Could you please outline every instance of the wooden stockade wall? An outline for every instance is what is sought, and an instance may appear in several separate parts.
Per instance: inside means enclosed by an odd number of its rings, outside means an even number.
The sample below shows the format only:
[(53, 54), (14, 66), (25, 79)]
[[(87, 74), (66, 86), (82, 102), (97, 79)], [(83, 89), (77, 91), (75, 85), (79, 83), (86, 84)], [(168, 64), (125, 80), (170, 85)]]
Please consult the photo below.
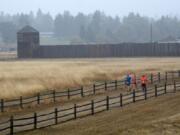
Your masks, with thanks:
[[(56, 102), (63, 99), (66, 100), (66, 99), (69, 100), (72, 98), (79, 97), (83, 97), (91, 95), (95, 95), (95, 94), (100, 92), (103, 90), (112, 90), (116, 90), (123, 86), (124, 86), (124, 80), (115, 80), (113, 81), (101, 82), (91, 85), (78, 88), (68, 89), (64, 91), (52, 90), (47, 91), (39, 93), (36, 95), (28, 97), (22, 97), (22, 96), (16, 99), (7, 100), (3, 99), (0, 100), (0, 112), (5, 112), (6, 110), (15, 108), (20, 107), (21, 109), (26, 108), (31, 105), (40, 105), (41, 103), (48, 102)], [(168, 71), (170, 72), (166, 72), (163, 74), (159, 72), (155, 74), (148, 74), (148, 80), (152, 83), (150, 84), (157, 83), (161, 83), (159, 82), (163, 80), (166, 81), (171, 79), (173, 80), (180, 77), (180, 71)], [(137, 81), (139, 81), (138, 78)]]
[(173, 56), (175, 57), (180, 56), (180, 44), (178, 43), (131, 43), (109, 44), (98, 44), (76, 45), (40, 45), (39, 32), (30, 26), (25, 26), (24, 28), (17, 33), (18, 53), (18, 58), (84, 58), (115, 57), (156, 57), (154, 56), (160, 57), (164, 56), (168, 57), (169, 56)]
[[(9, 120), (2, 122), (0, 122), (0, 134), (4, 135), (8, 134), (13, 135), (13, 134), (25, 131), (33, 130), (50, 126), (54, 125), (68, 121), (73, 120), (78, 118), (96, 114), (97, 113), (108, 110), (115, 107), (122, 107), (128, 104), (138, 102), (136, 101), (146, 100), (150, 98), (155, 97), (169, 93), (174, 93), (178, 91), (180, 91), (180, 81), (177, 80), (171, 81), (168, 80), (168, 75), (167, 75), (163, 78), (159, 77), (156, 81), (160, 82), (166, 80), (170, 81), (169, 82), (165, 82), (162, 86), (162, 84), (158, 85), (156, 83), (153, 87), (149, 87), (148, 86), (147, 91), (144, 92), (140, 89), (131, 93), (115, 95), (113, 96), (108, 96), (101, 99), (89, 101), (90, 102), (85, 102), (82, 104), (75, 104), (69, 107), (64, 108), (62, 105), (61, 108), (54, 108), (51, 110), (47, 112), (43, 113), (33, 113), (28, 116), (18, 117), (14, 118), (16, 117), (11, 116)], [(180, 78), (179, 73), (179, 72), (173, 72), (174, 77), (176, 73)], [(109, 88), (104, 86), (100, 89), (105, 89), (107, 90)], [(100, 88), (99, 88), (95, 90), (99, 90)]]
[(173, 56), (175, 57), (180, 56), (180, 44), (172, 43), (160, 43), (162, 44), (154, 43), (123, 43), (121, 44), (114, 44), (94, 45), (63, 45), (51, 46), (53, 45), (47, 46), (48, 45), (44, 46), (43, 45), (39, 46), (37, 50), (34, 53), (33, 57), (36, 58), (90, 58), (109, 57), (154, 57)]

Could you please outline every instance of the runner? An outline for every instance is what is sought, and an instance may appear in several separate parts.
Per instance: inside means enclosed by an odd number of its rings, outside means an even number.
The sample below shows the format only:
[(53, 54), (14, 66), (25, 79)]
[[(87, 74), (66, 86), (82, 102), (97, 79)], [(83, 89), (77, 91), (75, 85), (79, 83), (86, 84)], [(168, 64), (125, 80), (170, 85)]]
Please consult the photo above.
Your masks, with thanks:
[(131, 75), (132, 81), (132, 85), (134, 91), (135, 89), (136, 91), (137, 87), (136, 74), (135, 73)]
[(146, 86), (148, 81), (146, 75), (142, 75), (141, 80), (142, 91), (145, 92), (147, 90), (147, 86)]
[(131, 78), (130, 74), (127, 74), (126, 78), (125, 79), (125, 84), (128, 91), (131, 91), (131, 82), (132, 78)]

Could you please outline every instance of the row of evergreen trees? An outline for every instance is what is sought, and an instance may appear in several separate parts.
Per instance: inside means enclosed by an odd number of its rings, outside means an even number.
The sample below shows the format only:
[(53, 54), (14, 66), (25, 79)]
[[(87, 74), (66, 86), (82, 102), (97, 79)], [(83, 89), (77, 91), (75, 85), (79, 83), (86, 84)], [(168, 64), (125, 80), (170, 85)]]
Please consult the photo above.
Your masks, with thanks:
[(16, 34), (17, 30), (28, 24), (31, 25), (41, 32), (54, 32), (57, 38), (65, 38), (71, 40), (75, 42), (90, 43), (108, 43), (131, 42), (150, 42), (151, 32), (151, 24), (152, 28), (153, 41), (157, 41), (170, 36), (175, 38), (180, 37), (180, 20), (175, 17), (162, 16), (161, 18), (157, 19), (150, 18), (146, 16), (140, 16), (139, 14), (131, 13), (127, 16), (121, 18), (117, 16), (115, 17), (108, 16), (104, 13), (99, 11), (95, 11), (94, 13), (86, 15), (82, 13), (80, 13), (75, 16), (71, 15), (70, 12), (66, 11), (62, 14), (58, 14), (54, 19), (49, 13), (44, 13), (39, 9), (37, 13), (30, 12), (29, 14), (17, 14), (13, 15), (5, 14), (2, 11), (0, 14), (0, 31), (2, 39), (6, 43), (11, 42), (15, 42), (16, 38)]

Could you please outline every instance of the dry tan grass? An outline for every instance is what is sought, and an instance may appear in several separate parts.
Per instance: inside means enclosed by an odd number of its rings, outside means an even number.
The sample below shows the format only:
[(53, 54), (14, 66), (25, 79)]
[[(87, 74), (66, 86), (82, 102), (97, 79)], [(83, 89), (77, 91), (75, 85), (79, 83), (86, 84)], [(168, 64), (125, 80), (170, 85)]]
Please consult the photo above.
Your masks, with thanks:
[(180, 100), (180, 93), (176, 93), (176, 95), (172, 94), (173, 95), (166, 95), (155, 99), (151, 99), (147, 101), (141, 102), (127, 106), (122, 109), (119, 108), (92, 116), (65, 123), (66, 124), (60, 124), (56, 126), (52, 126), (52, 127), (27, 133), (19, 134), (22, 135), (60, 135), (58, 134), (65, 135), (180, 135), (180, 108), (179, 104)]
[(0, 81), (1, 91), (0, 98), (11, 98), (33, 94), (42, 91), (49, 89), (62, 89), (69, 87), (76, 87), (80, 85), (84, 85), (89, 84), (95, 81), (102, 80), (109, 80), (118, 79), (122, 78), (122, 75), (130, 71), (136, 72), (136, 73), (144, 71), (149, 72), (155, 71), (176, 70), (180, 68), (180, 58), (120, 58), (110, 58), (106, 59), (60, 59), (32, 60), (10, 61), (0, 61)]

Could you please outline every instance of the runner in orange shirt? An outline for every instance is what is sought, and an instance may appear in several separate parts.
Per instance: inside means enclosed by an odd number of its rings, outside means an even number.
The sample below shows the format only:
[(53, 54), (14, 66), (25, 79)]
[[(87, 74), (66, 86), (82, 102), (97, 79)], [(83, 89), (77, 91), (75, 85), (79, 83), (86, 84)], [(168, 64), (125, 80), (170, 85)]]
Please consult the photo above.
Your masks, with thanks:
[(147, 76), (146, 75), (142, 75), (141, 79), (139, 80), (141, 80), (141, 84), (143, 92), (147, 90), (147, 81), (148, 83)]

